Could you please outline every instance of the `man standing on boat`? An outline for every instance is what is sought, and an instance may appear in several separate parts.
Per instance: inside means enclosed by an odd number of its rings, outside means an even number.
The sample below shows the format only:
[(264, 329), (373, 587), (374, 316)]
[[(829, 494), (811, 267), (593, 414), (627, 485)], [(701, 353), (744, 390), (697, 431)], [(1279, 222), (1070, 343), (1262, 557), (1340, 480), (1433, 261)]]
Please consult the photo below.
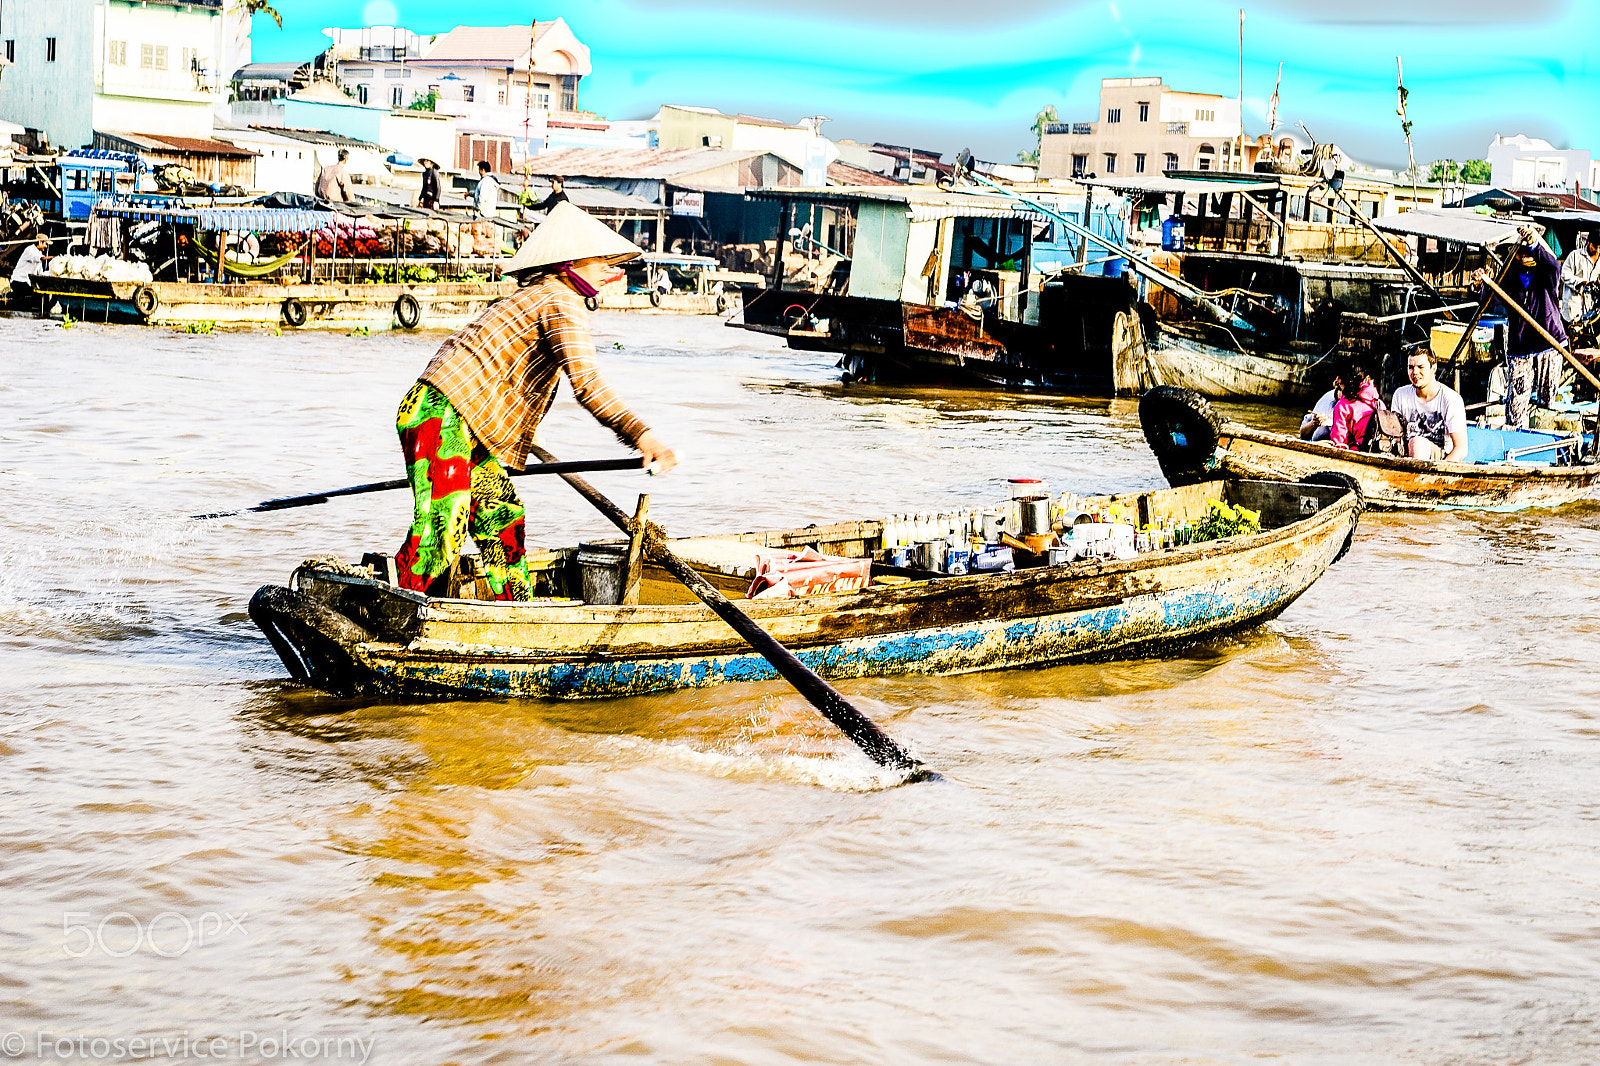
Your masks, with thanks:
[(334, 166), (324, 168), (319, 175), (314, 188), (316, 197), (321, 200), (348, 202), (354, 200), (346, 164), (349, 154), (348, 149), (339, 149), (337, 157), (337, 162)]
[(522, 284), (443, 344), (399, 406), (397, 427), (415, 499), (411, 530), (396, 559), (400, 587), (436, 594), (469, 534), (478, 546), (485, 577), (499, 600), (528, 600), (532, 590), (524, 561), (524, 509), (504, 468), (521, 469), (564, 372), (578, 401), (623, 442), (639, 450), (651, 472), (664, 473), (676, 465), (675, 455), (630, 411), (599, 376), (583, 302), (617, 274), (616, 265), (640, 256), (638, 248), (574, 205), (564, 202), (520, 249), (503, 271)]
[(488, 161), (480, 161), (476, 164), (479, 175), (479, 179), (473, 194), (475, 212), (480, 216), (493, 218), (497, 216), (499, 200), (499, 184), (493, 176)]
[(1593, 307), (1592, 285), (1600, 279), (1600, 237), (1588, 232), (1579, 235), (1574, 247), (1563, 261), (1561, 272), (1562, 294), (1562, 312), (1567, 324), (1571, 326), (1583, 318)]
[(41, 232), (32, 244), (24, 246), (13, 269), (10, 279), (12, 301), (19, 306), (34, 297), (31, 283), (33, 276), (46, 272), (46, 258), (49, 253), (49, 237)]
[(428, 158), (418, 160), (423, 169), (419, 199), (419, 206), (429, 209), (437, 209), (440, 201), (440, 184), (437, 163)]
[[(1505, 359), (1506, 379), (1506, 426), (1527, 429), (1532, 401), (1548, 407), (1554, 400), (1559, 378), (1560, 356), (1527, 320), (1509, 308)], [(1521, 243), (1514, 252), (1516, 259), (1502, 286), (1508, 296), (1530, 314), (1551, 337), (1563, 344), (1569, 339), (1561, 319), (1558, 300), (1561, 266), (1536, 229), (1523, 226)], [(1484, 283), (1491, 278), (1487, 271), (1481, 269), (1474, 274), (1483, 300), (1490, 295)]]

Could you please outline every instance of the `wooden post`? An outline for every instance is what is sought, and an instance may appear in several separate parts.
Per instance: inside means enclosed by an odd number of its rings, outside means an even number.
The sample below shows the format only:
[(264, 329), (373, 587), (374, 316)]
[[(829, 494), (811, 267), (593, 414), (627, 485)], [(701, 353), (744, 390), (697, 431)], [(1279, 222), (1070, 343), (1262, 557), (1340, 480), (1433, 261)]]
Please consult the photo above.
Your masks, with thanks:
[[(1086, 186), (1084, 205), (1083, 227), (1087, 231), (1092, 232), (1093, 187)], [(1080, 240), (1080, 245), (1078, 253), (1078, 263), (1081, 265), (1087, 262), (1089, 237), (1085, 234)]]
[(639, 603), (641, 581), (644, 568), (644, 549), (650, 498), (648, 494), (640, 494), (633, 519), (630, 525), (630, 538), (622, 576), (622, 593), (620, 601), (621, 605), (635, 605)]
[(782, 289), (784, 252), (788, 231), (793, 221), (793, 201), (786, 201), (780, 215), (780, 223), (777, 236), (771, 288), (776, 291)]

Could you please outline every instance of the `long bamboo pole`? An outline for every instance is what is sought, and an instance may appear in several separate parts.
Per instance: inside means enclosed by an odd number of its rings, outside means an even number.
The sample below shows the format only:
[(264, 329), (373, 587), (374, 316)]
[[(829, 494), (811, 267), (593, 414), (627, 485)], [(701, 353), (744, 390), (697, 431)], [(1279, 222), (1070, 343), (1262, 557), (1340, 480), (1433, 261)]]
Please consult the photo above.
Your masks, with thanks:
[(1486, 278), (1484, 284), (1493, 292), (1512, 310), (1522, 317), (1552, 348), (1560, 353), (1573, 367), (1600, 392), (1600, 380), (1571, 353), (1565, 345), (1555, 339), (1528, 311), (1515, 301), (1494, 281)]

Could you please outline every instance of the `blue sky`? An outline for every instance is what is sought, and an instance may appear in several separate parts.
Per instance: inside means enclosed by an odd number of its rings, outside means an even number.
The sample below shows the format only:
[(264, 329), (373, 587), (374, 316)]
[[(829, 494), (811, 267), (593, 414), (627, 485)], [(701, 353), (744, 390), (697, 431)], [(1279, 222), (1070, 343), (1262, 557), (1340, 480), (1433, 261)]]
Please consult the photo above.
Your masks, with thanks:
[[(1239, 91), (1238, 6), (1198, 0), (1159, 4), (1148, 0), (1012, 0), (1002, 3), (947, 0), (690, 0), (564, 0), (556, 5), (489, 0), (466, 4), (427, 0), (276, 0), (286, 29), (257, 16), (253, 34), (255, 61), (306, 59), (327, 45), (322, 27), (399, 24), (419, 33), (443, 32), (464, 21), (487, 26), (562, 16), (593, 52), (594, 73), (582, 83), (581, 105), (612, 119), (646, 118), (662, 103), (695, 104), (785, 120), (825, 114), (828, 137), (913, 144), (948, 153), (970, 146), (979, 157), (1006, 162), (1033, 145), (1029, 128), (1038, 109), (1051, 103), (1065, 121), (1094, 119), (1100, 77), (1161, 75), (1172, 87), (1233, 96)], [(1260, 133), (1278, 65), (1284, 64), (1279, 122), (1303, 122), (1318, 140), (1339, 142), (1355, 158), (1381, 165), (1405, 165), (1406, 149), (1396, 113), (1396, 55), (1403, 57), (1417, 159), (1481, 158), (1493, 133), (1521, 133), (1600, 153), (1599, 3), (1594, 0), (1277, 0), (1246, 5), (1244, 90), (1247, 131)]]

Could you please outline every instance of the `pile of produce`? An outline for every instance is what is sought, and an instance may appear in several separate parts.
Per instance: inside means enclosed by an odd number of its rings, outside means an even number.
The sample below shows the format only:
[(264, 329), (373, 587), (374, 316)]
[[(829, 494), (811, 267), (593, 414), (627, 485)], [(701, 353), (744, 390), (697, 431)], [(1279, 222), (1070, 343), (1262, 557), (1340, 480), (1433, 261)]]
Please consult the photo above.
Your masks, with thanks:
[(1207, 514), (1197, 525), (1193, 540), (1198, 541), (1214, 540), (1234, 536), (1261, 532), (1260, 512), (1241, 507), (1233, 507), (1220, 500), (1211, 500), (1208, 504)]
[(51, 275), (59, 277), (71, 277), (89, 280), (123, 283), (148, 283), (152, 281), (152, 273), (147, 265), (120, 260), (108, 255), (92, 256), (58, 255), (51, 260), (48, 270)]

